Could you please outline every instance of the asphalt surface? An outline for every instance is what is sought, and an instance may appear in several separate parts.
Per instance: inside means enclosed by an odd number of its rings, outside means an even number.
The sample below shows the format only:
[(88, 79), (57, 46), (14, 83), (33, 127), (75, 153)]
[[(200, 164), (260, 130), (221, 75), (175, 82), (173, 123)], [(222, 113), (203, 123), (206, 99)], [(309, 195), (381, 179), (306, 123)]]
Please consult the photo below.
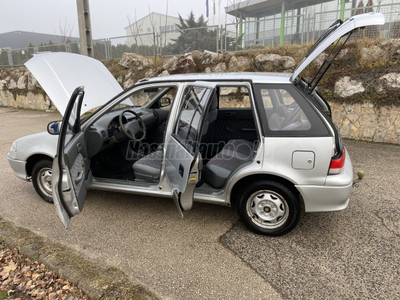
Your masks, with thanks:
[(399, 199), (400, 189), (400, 146), (349, 141), (345, 141), (345, 145), (351, 157), (354, 170), (363, 170), (366, 174), (364, 180), (352, 192), (352, 196), (348, 208), (340, 212), (303, 214), (297, 228), (287, 235), (277, 238), (272, 238), (256, 235), (250, 232), (240, 224), (228, 231), (221, 239), (224, 243), (279, 291), (290, 299), (400, 299), (400, 203)]
[(164, 299), (400, 299), (400, 219), (399, 208), (400, 146), (344, 141), (356, 170), (363, 169), (366, 175), (362, 183), (353, 190), (349, 207), (342, 212), (303, 214), (298, 227), (287, 235), (277, 238), (264, 237), (248, 231), (239, 221), (234, 209), (197, 203), (192, 210), (185, 213), (184, 220), (179, 217), (172, 200), (97, 191), (90, 191), (83, 212), (72, 219), (70, 227), (67, 231), (58, 219), (53, 206), (42, 201), (31, 185), (15, 177), (8, 165), (6, 154), (15, 138), (45, 130), (47, 122), (61, 118), (56, 114), (0, 108), (0, 215), (5, 219), (73, 249), (87, 258), (102, 264), (117, 267), (130, 276), (132, 281), (141, 283)]
[(118, 268), (129, 276), (134, 283), (140, 283), (163, 299), (281, 299), (280, 294), (261, 276), (219, 241), (220, 237), (230, 229), (239, 220), (236, 211), (231, 208), (204, 204), (197, 204), (181, 218), (172, 199), (158, 198), (91, 190), (88, 195), (83, 212), (72, 219), (68, 231), (64, 228), (56, 213), (54, 206), (43, 201), (36, 193), (31, 183), (26, 182), (14, 176), (6, 157), (12, 143), (17, 138), (45, 130), (48, 122), (62, 118), (57, 114), (32, 111), (17, 110), (10, 108), (0, 108), (0, 215), (5, 219), (13, 222), (17, 225), (73, 249), (92, 261)]

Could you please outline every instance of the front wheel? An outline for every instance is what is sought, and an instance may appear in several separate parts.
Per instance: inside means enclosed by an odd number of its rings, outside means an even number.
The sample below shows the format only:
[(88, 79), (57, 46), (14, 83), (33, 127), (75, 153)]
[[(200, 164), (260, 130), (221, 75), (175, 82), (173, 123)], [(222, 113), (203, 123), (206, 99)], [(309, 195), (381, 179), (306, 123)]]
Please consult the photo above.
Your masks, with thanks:
[(52, 160), (44, 159), (37, 162), (34, 166), (32, 170), (32, 182), (34, 187), (36, 191), (42, 199), (49, 203), (53, 203), (52, 190), (51, 182), (52, 178)]
[(286, 234), (296, 227), (300, 217), (300, 206), (297, 198), (292, 191), (285, 186), (275, 181), (264, 180), (260, 180), (252, 183), (248, 186), (242, 189), (239, 196), (239, 204), (238, 208), (240, 217), (247, 227), (261, 234), (272, 236), (278, 236)]

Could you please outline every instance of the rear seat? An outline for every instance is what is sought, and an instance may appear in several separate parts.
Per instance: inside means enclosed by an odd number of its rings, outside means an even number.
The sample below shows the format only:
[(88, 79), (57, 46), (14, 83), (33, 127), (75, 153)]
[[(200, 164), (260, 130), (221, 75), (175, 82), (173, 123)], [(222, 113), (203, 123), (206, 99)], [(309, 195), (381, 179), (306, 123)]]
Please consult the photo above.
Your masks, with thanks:
[(243, 163), (251, 161), (253, 157), (254, 151), (254, 143), (248, 141), (246, 140), (241, 139), (237, 140), (231, 140), (225, 145), (221, 151), (210, 160), (204, 168), (204, 178), (207, 184), (215, 188), (222, 188), (225, 184), (227, 179), (234, 170)]

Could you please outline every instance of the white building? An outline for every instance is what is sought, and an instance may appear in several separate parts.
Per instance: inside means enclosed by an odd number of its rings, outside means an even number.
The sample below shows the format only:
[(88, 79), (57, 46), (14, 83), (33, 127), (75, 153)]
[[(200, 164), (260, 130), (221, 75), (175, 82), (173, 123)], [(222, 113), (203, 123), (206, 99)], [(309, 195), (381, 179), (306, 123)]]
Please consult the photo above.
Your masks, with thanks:
[(180, 24), (179, 18), (153, 12), (150, 14), (131, 24), (125, 28), (127, 36), (127, 45), (130, 46), (134, 44), (138, 44), (140, 46), (155, 46), (153, 45), (161, 46), (169, 43), (173, 43), (173, 40), (178, 38), (180, 34), (178, 26), (175, 24)]

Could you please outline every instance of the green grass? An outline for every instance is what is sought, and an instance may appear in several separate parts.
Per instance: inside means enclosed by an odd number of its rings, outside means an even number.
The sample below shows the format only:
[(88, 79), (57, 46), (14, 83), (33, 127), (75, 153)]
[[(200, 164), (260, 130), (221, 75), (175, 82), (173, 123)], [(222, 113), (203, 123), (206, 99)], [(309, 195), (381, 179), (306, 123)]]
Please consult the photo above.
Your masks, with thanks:
[(3, 300), (8, 298), (8, 294), (7, 291), (0, 291), (0, 300)]

